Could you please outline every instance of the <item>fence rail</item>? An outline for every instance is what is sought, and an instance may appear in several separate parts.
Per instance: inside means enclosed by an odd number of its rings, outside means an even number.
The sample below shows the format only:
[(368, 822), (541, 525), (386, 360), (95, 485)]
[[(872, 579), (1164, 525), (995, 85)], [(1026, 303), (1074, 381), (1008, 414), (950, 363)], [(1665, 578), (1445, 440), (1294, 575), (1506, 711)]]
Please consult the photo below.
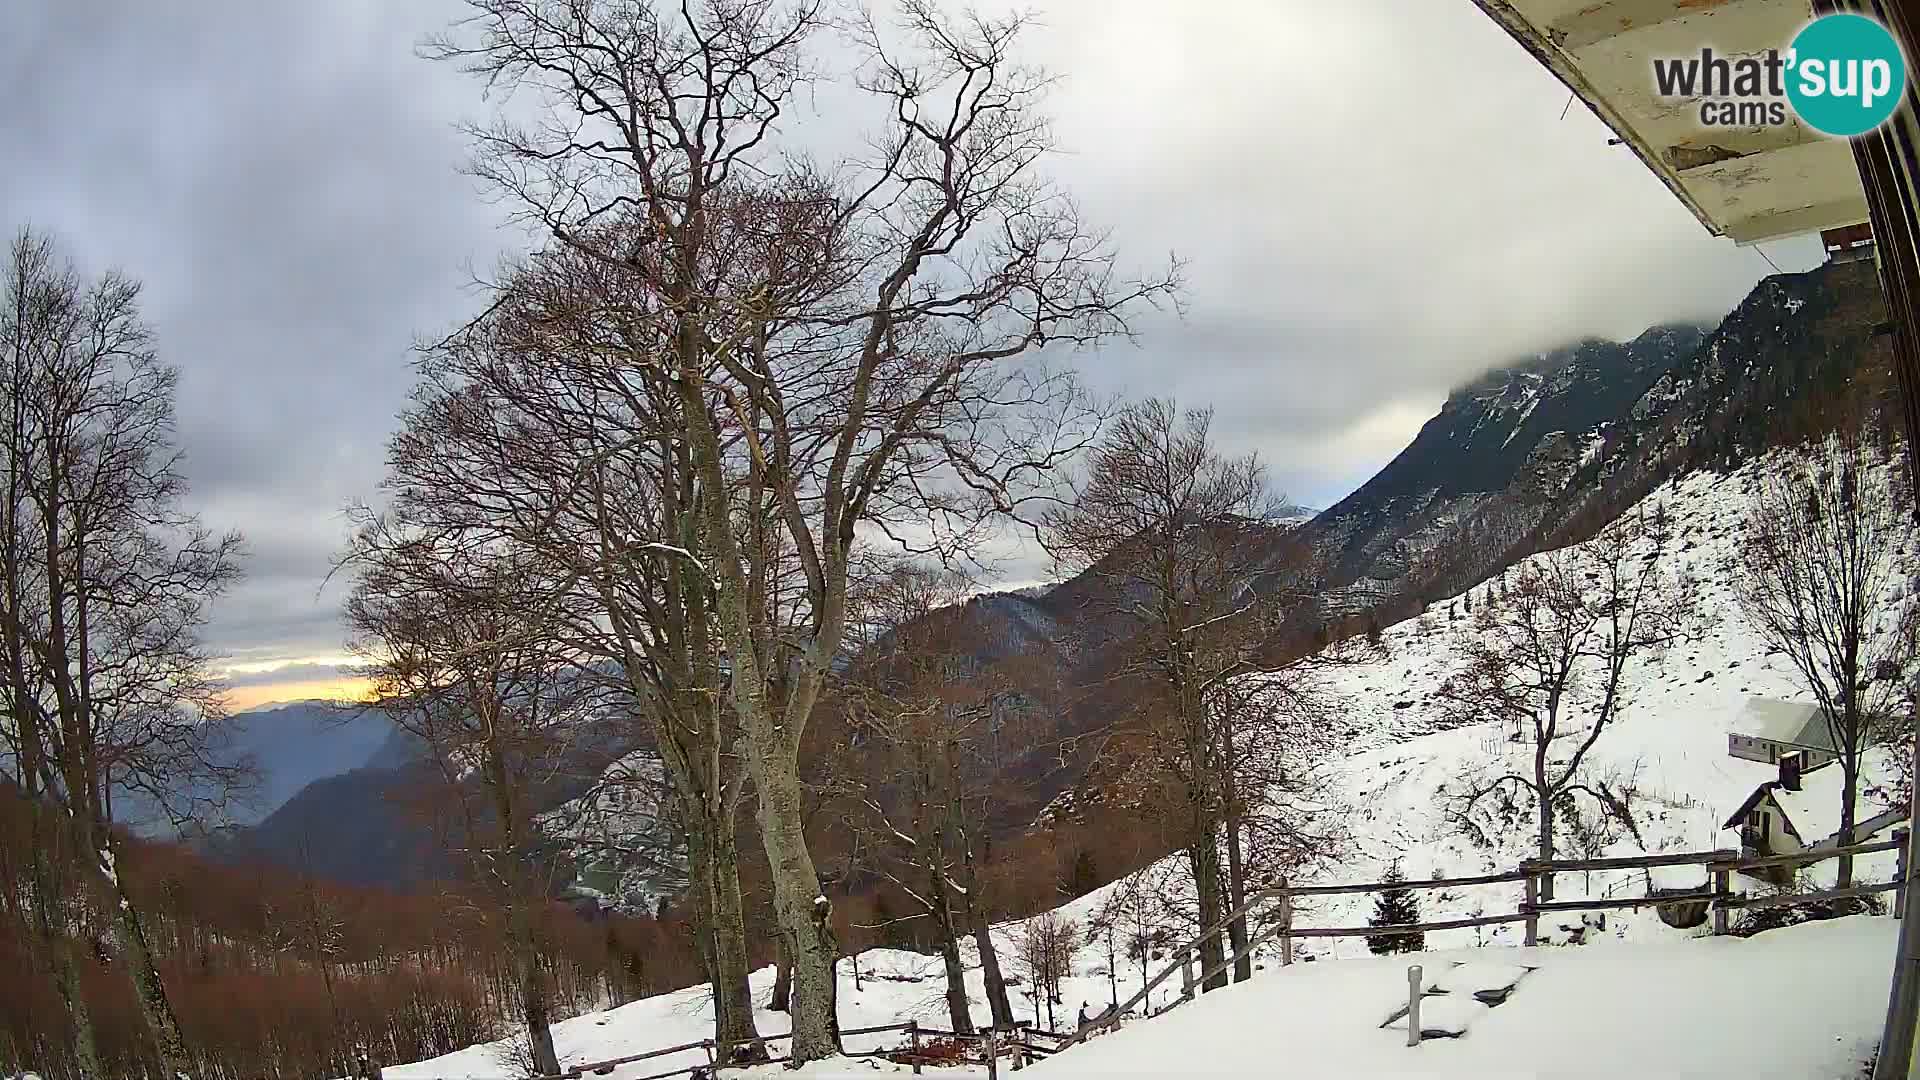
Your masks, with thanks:
[[(1731, 849), (1657, 853), (1635, 856), (1588, 859), (1524, 860), (1516, 870), (1455, 878), (1275, 887), (1259, 891), (1215, 925), (1172, 952), (1173, 961), (1122, 1006), (1088, 1024), (1064, 1045), (1071, 1046), (1116, 1025), (1177, 970), (1183, 975), (1181, 996), (1168, 1009), (1192, 998), (1196, 990), (1273, 938), (1281, 938), (1281, 965), (1291, 964), (1293, 938), (1387, 937), (1518, 922), (1525, 922), (1524, 945), (1538, 944), (1540, 915), (1558, 912), (1623, 909), (1676, 904), (1705, 904), (1711, 912), (1713, 934), (1729, 933), (1729, 912), (1901, 890), (1908, 876), (1907, 829), (1899, 829), (1890, 840), (1809, 850), (1786, 855), (1746, 857)], [(1293, 925), (1293, 900), (1304, 897), (1365, 894), (1404, 889), (1419, 891), (1516, 882), (1525, 883), (1525, 897), (1515, 912), (1396, 925), (1356, 927), (1300, 927)], [(1894, 881), (1778, 896), (1740, 896), (1731, 887), (1732, 872), (1802, 865), (1891, 850), (1901, 853)], [(1681, 892), (1650, 892), (1644, 896), (1543, 900), (1544, 887), (1556, 874), (1600, 870), (1625, 870), (1699, 864), (1710, 881), (1705, 888)], [(1192, 962), (1201, 942), (1225, 935), (1227, 927), (1269, 902), (1278, 902), (1276, 923), (1195, 977)]]

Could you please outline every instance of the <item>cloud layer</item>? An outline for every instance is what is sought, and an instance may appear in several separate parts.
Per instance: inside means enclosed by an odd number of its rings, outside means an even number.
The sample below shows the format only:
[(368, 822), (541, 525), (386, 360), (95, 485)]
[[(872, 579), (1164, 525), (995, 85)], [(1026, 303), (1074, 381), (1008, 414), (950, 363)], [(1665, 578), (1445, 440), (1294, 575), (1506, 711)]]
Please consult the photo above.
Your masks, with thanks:
[[(1297, 501), (1327, 505), (1399, 450), (1452, 386), (1482, 369), (1586, 334), (1629, 335), (1656, 321), (1718, 318), (1769, 268), (1756, 253), (1712, 238), (1577, 104), (1562, 120), (1565, 89), (1468, 2), (1052, 0), (1030, 40), (1030, 56), (1065, 76), (1052, 99), (1064, 150), (1052, 169), (1144, 264), (1176, 250), (1192, 263), (1188, 317), (1148, 320), (1141, 344), (1082, 358), (1101, 388), (1216, 406), (1218, 432), (1236, 449), (1259, 448)], [(522, 242), (458, 170), (466, 151), (453, 123), (488, 111), (477, 83), (414, 56), (414, 42), (461, 14), (453, 2), (187, 5), (74, 0), (0, 6), (0, 225), (51, 228), (88, 267), (119, 266), (142, 278), (165, 355), (184, 369), (180, 424), (196, 503), (211, 524), (245, 530), (253, 553), (248, 580), (217, 608), (213, 644), (251, 663), (298, 661), (303, 683), (323, 677), (340, 650), (339, 586), (322, 583), (343, 534), (342, 505), (375, 494), (385, 436), (410, 384), (409, 345), (474, 308), (469, 269)], [(1813, 243), (1768, 249), (1789, 270), (1813, 262)]]

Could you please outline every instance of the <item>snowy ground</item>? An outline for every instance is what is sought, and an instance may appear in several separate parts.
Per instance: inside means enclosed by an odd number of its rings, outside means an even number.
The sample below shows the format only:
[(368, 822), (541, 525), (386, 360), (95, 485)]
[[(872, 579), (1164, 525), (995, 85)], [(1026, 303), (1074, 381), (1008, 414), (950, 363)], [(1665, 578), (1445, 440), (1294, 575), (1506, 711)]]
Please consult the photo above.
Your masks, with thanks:
[[(1134, 1023), (1030, 1068), (1032, 1080), (1125, 1077), (1431, 1077), (1437, 1080), (1506, 1078), (1741, 1077), (1745, 1080), (1841, 1080), (1857, 1076), (1878, 1037), (1897, 922), (1881, 917), (1856, 917), (1773, 930), (1749, 939), (1722, 938), (1646, 944), (1604, 942), (1576, 948), (1494, 948), (1268, 966), (1247, 983), (1208, 995), (1155, 1019)], [(563, 1022), (554, 1029), (563, 1064), (602, 1059), (705, 1036), (709, 1020), (700, 991), (686, 991)], [(865, 960), (887, 974), (924, 980), (868, 979), (864, 991), (843, 980), (843, 1024), (855, 1028), (910, 1015), (940, 1023), (938, 970), (907, 953), (867, 953)], [(384, 1072), (394, 1080), (509, 1076), (486, 1046)], [(1452, 1017), (1465, 1021), (1459, 1038), (1426, 1038), (1418, 1048), (1404, 1045), (1406, 966), (1421, 963), (1427, 987), (1450, 992), (1423, 998), (1422, 1028), (1431, 1031)], [(820, 1062), (798, 1075), (823, 1079), (905, 1071), (875, 1059)], [(693, 1055), (620, 1067), (610, 1080), (629, 1080), (702, 1059)], [(1506, 1001), (1492, 1008), (1467, 1000), (1474, 989), (1512, 982)], [(793, 1076), (777, 1065), (729, 1076)], [(761, 1014), (762, 1031), (784, 1031), (784, 1017)], [(928, 1075), (981, 1076), (981, 1069), (929, 1070)], [(877, 1044), (870, 1038), (848, 1040), (856, 1049)], [(756, 993), (763, 993), (768, 971), (756, 975)]]
[[(1438, 1006), (1469, 1015), (1464, 1037), (1407, 1049), (1402, 1031), (1377, 1030), (1404, 987), (1405, 958), (1371, 959), (1361, 938), (1300, 941), (1296, 955), (1318, 961), (1281, 968), (1269, 953), (1252, 982), (1115, 1033), (1038, 1067), (1044, 1077), (1326, 1075), (1477, 1077), (1838, 1077), (1851, 1075), (1878, 1031), (1894, 922), (1863, 917), (1774, 931), (1749, 939), (1703, 939), (1707, 929), (1674, 930), (1647, 909), (1542, 919), (1544, 941), (1588, 940), (1584, 947), (1517, 950), (1520, 925), (1430, 933), (1429, 976), (1464, 960), (1532, 966), (1507, 1002), (1491, 1010)], [(1727, 731), (1748, 695), (1801, 698), (1783, 659), (1769, 657), (1739, 615), (1728, 585), (1741, 538), (1738, 521), (1756, 465), (1726, 478), (1697, 473), (1657, 492), (1679, 525), (1677, 563), (1694, 581), (1702, 616), (1699, 638), (1629, 672), (1630, 704), (1592, 752), (1594, 774), (1634, 779), (1642, 843), (1624, 834), (1582, 856), (1736, 847), (1738, 837), (1719, 826), (1775, 768), (1728, 756)], [(1348, 808), (1352, 843), (1309, 881), (1375, 881), (1395, 858), (1410, 878), (1455, 877), (1511, 868), (1530, 855), (1525, 822), (1486, 848), (1470, 843), (1446, 816), (1445, 797), (1468, 771), (1500, 756), (1532, 753), (1489, 725), (1443, 730), (1436, 691), (1455, 665), (1472, 616), (1441, 601), (1421, 618), (1387, 629), (1385, 655), (1328, 673), (1349, 752), (1328, 765), (1328, 801)], [(562, 1022), (554, 1030), (563, 1065), (605, 1059), (707, 1037), (712, 1023), (706, 989), (699, 987)], [(944, 981), (937, 958), (875, 949), (860, 956), (861, 986), (842, 962), (841, 1024), (852, 1029), (908, 1020), (945, 1028)], [(1053, 1022), (1069, 1030), (1082, 1002), (1093, 1012), (1141, 985), (1142, 964), (1122, 957), (1109, 975), (1103, 945), (1092, 941), (1081, 953)], [(1643, 895), (1649, 886), (1705, 885), (1704, 870), (1563, 874), (1558, 897)], [(483, 1046), (385, 1071), (392, 1080), (503, 1078), (512, 1075), (495, 1047)], [(1432, 891), (1420, 897), (1425, 920), (1516, 910), (1518, 884)], [(1364, 925), (1372, 900), (1351, 895), (1300, 906), (1299, 926)], [(1084, 925), (1126, 886), (1120, 882), (1067, 904), (1060, 913)], [(620, 1069), (612, 1080), (626, 1080), (705, 1060), (699, 1051)], [(804, 1075), (866, 1075), (892, 1067), (870, 1060), (819, 1067)], [(1860, 880), (1885, 880), (1893, 870), (1892, 852), (1857, 861)], [(978, 1022), (988, 1020), (980, 974), (968, 947), (969, 993)], [(786, 1032), (784, 1015), (761, 1013), (761, 1032)], [(997, 931), (1008, 969), (1018, 926)], [(753, 975), (755, 1000), (766, 1000), (773, 972)], [(1156, 1008), (1179, 996), (1175, 978), (1153, 995)], [(848, 1040), (856, 1048), (897, 1044), (897, 1036)], [(1016, 988), (1016, 1013), (1031, 1019), (1037, 1009)], [(1177, 879), (1178, 857), (1160, 868)], [(1455, 974), (1469, 983), (1485, 969)], [(1831, 879), (1831, 862), (1812, 876)]]
[[(1302, 964), (1263, 971), (1247, 984), (1209, 995), (1162, 1017), (1101, 1037), (1025, 1072), (1036, 1080), (1130, 1077), (1428, 1077), (1437, 1080), (1533, 1077), (1567, 1080), (1631, 1077), (1823, 1080), (1856, 1077), (1877, 1039), (1884, 1011), (1896, 923), (1887, 918), (1858, 917), (1767, 932), (1756, 937), (1560, 948), (1481, 950)], [(1458, 1039), (1433, 1038), (1408, 1048), (1404, 1026), (1379, 1026), (1404, 1003), (1408, 962), (1432, 970), (1491, 958), (1534, 968), (1518, 981), (1505, 1004), (1481, 1010)], [(1423, 1020), (1446, 1011), (1451, 995), (1423, 999)]]

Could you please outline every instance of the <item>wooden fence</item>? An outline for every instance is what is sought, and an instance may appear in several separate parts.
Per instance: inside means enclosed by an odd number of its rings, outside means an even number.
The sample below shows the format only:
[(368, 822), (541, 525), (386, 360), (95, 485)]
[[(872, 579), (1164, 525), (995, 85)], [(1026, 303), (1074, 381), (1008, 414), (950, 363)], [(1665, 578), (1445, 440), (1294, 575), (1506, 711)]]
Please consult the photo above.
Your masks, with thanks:
[[(840, 1030), (840, 1037), (845, 1038), (901, 1032), (906, 1038), (902, 1046), (842, 1051), (847, 1057), (883, 1057), (911, 1066), (913, 1074), (920, 1074), (926, 1064), (952, 1064), (951, 1057), (931, 1053), (931, 1043), (940, 1040), (975, 1043), (973, 1050), (986, 1065), (989, 1078), (997, 1078), (1001, 1058), (1008, 1058), (1014, 1071), (1059, 1051), (1074, 1040), (1070, 1034), (1045, 1029), (1028, 1022), (1018, 1022), (1010, 1026), (963, 1033), (909, 1022)], [(704, 1051), (705, 1061), (629, 1078), (623, 1080), (664, 1080), (677, 1076), (714, 1077), (723, 1069), (742, 1066), (718, 1060), (716, 1041), (710, 1038), (613, 1058), (577, 1064), (556, 1074), (527, 1078), (531, 1080), (584, 1080), (589, 1076), (607, 1076), (620, 1067), (696, 1050)], [(790, 1040), (792, 1034), (762, 1035), (753, 1041), (766, 1055), (750, 1064), (777, 1063), (788, 1059), (767, 1049), (766, 1044)], [(382, 1080), (381, 1071), (362, 1060), (363, 1080)]]
[[(1168, 1009), (1192, 999), (1197, 987), (1220, 975), (1264, 944), (1279, 939), (1282, 965), (1292, 964), (1292, 941), (1297, 938), (1382, 937), (1524, 922), (1524, 945), (1537, 945), (1542, 913), (1601, 910), (1694, 903), (1708, 904), (1715, 935), (1729, 932), (1729, 912), (1901, 890), (1908, 874), (1907, 830), (1901, 828), (1890, 840), (1770, 856), (1742, 857), (1738, 851), (1724, 849), (1600, 859), (1525, 861), (1513, 871), (1456, 878), (1305, 886), (1282, 886), (1257, 892), (1215, 926), (1171, 951), (1172, 961), (1123, 1004), (1090, 1022), (1067, 1042), (1067, 1047), (1112, 1027), (1148, 999), (1152, 991), (1178, 971), (1182, 974), (1182, 994)], [(1296, 898), (1376, 893), (1397, 889), (1428, 890), (1522, 882), (1525, 896), (1515, 912), (1394, 925), (1337, 927), (1301, 927), (1294, 924)], [(1890, 850), (1899, 851), (1898, 867), (1892, 881), (1809, 892), (1746, 896), (1733, 893), (1731, 878), (1733, 872), (1801, 866), (1845, 856), (1863, 855)], [(1652, 891), (1643, 896), (1542, 900), (1543, 884), (1560, 873), (1701, 865), (1709, 882), (1702, 889), (1679, 893)], [(1270, 923), (1219, 962), (1193, 973), (1201, 942), (1222, 937), (1229, 925), (1243, 917), (1252, 923), (1255, 910), (1270, 903), (1278, 906)], [(1893, 908), (1897, 917), (1901, 906), (1897, 895)]]

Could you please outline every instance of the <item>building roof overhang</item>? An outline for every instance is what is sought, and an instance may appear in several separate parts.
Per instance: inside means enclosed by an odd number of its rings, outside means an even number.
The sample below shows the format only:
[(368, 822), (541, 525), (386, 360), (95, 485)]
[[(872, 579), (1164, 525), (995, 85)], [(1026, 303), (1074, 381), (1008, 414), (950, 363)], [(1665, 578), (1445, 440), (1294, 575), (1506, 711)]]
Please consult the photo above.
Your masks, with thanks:
[(1652, 63), (1655, 58), (1698, 56), (1705, 45), (1729, 59), (1785, 49), (1813, 14), (1809, 0), (1475, 0), (1476, 4), (1549, 69), (1608, 126), (1712, 233), (1746, 244), (1867, 222), (1869, 210), (1849, 142), (1826, 136), (1802, 124), (1789, 108), (1782, 126), (1710, 127), (1700, 120), (1700, 98), (1666, 99), (1657, 94)]

